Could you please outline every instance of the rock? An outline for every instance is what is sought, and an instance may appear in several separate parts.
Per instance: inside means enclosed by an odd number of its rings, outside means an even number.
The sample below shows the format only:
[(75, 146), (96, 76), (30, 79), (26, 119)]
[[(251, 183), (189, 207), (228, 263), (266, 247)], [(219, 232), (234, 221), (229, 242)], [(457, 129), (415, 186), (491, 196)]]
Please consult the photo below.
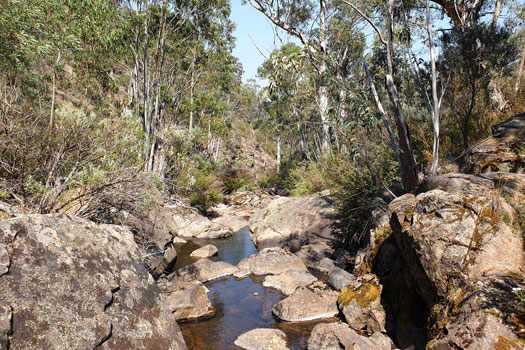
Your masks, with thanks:
[(9, 253), (8, 253), (6, 245), (0, 243), (0, 276), (1, 276), (7, 273), (9, 269), (10, 263)]
[(241, 335), (235, 340), (234, 344), (237, 346), (247, 350), (288, 350), (286, 336), (284, 332), (280, 330), (276, 329), (255, 329), (245, 333)]
[(329, 275), (328, 278), (328, 284), (334, 288), (335, 289), (340, 291), (350, 284), (355, 281), (355, 276), (344, 270), (340, 268), (336, 267), (335, 267)]
[(300, 239), (304, 236), (312, 235), (324, 237), (329, 240), (335, 239), (332, 234), (332, 226), (335, 222), (336, 209), (332, 202), (325, 192), (306, 197), (279, 197), (271, 201), (264, 209), (256, 210), (249, 222), (253, 240), (258, 249), (269, 247), (281, 246), (283, 242), (295, 236)]
[[(405, 214), (398, 215), (396, 209), (388, 208), (392, 213), (390, 223), (397, 248), (406, 263), (405, 279), (410, 281), (431, 312), (432, 328), (432, 349), (442, 349), (445, 344), (455, 344), (459, 347), (471, 349), (494, 348), (500, 336), (510, 343), (518, 341), (516, 335), (523, 326), (519, 315), (523, 312), (512, 292), (513, 288), (522, 288), (523, 236), (507, 225), (505, 201), (500, 197), (499, 190), (492, 186), (490, 179), (471, 179), (465, 176), (460, 179), (461, 186), (451, 185), (447, 176), (432, 180), (448, 191), (435, 189), (419, 194), (408, 208), (404, 208)], [(483, 332), (485, 325), (492, 325), (490, 330)], [(483, 185), (487, 180), (490, 185)]]
[(0, 221), (3, 220), (9, 219), (23, 214), (22, 210), (14, 206), (12, 206), (4, 202), (0, 201)]
[(212, 305), (208, 297), (209, 290), (201, 283), (197, 281), (185, 282), (181, 280), (175, 280), (163, 284), (159, 286), (163, 294), (163, 299), (164, 303), (170, 311), (174, 313), (177, 321), (184, 321), (195, 320), (210, 317), (215, 315), (215, 309)]
[(285, 272), (278, 275), (270, 275), (265, 278), (263, 282), (263, 287), (271, 287), (280, 290), (283, 294), (288, 295), (292, 294), (298, 287), (304, 287), (312, 283), (317, 280), (316, 278), (309, 273), (302, 271), (290, 270)]
[(492, 132), (494, 137), (500, 139), (505, 139), (514, 138), (518, 139), (523, 140), (525, 139), (525, 112), (514, 116), (501, 123), (497, 124), (492, 127)]
[(348, 349), (371, 350), (388, 350), (392, 349), (392, 342), (388, 337), (380, 333), (375, 333), (370, 337), (366, 337), (359, 334), (354, 330), (350, 328), (347, 324), (340, 322), (335, 322), (331, 323), (320, 323), (315, 326), (312, 331), (308, 343), (308, 350), (343, 350)]
[[(384, 195), (375, 198), (372, 201), (372, 208), (370, 219), (371, 228), (363, 248), (362, 246), (356, 254), (354, 261), (354, 268), (353, 273), (357, 275), (366, 274), (371, 272), (375, 257), (383, 243), (391, 236), (392, 232), (389, 223), (389, 221), (391, 214), (387, 209), (387, 201), (384, 199), (391, 200)], [(414, 200), (414, 196), (411, 194), (407, 194), (401, 196), (396, 199), (399, 203), (409, 202), (410, 203)]]
[(187, 242), (186, 240), (180, 237), (177, 237), (177, 236), (173, 238), (172, 243), (175, 244), (186, 244)]
[(272, 309), (273, 314), (280, 319), (284, 321), (297, 322), (335, 317), (338, 313), (336, 302), (337, 302), (338, 293), (332, 290), (322, 282), (317, 282), (305, 287), (300, 287), (292, 294), (275, 305)]
[(9, 336), (11, 332), (12, 316), (12, 310), (10, 306), (1, 302), (0, 303), (0, 350), (9, 350)]
[(300, 250), (295, 253), (304, 263), (304, 264), (318, 276), (327, 277), (332, 270), (336, 267), (335, 263), (336, 262), (329, 258), (334, 255), (334, 251), (332, 247), (330, 247), (328, 243), (324, 241), (318, 241), (314, 242), (310, 242), (307, 244), (303, 244), (300, 248)]
[(248, 271), (253, 274), (258, 275), (279, 274), (291, 270), (302, 271), (306, 273), (307, 269), (301, 259), (292, 253), (281, 248), (268, 248), (264, 249), (257, 254), (253, 255), (248, 258), (242, 260), (238, 265), (239, 270), (244, 271)]
[(165, 309), (160, 301), (158, 288), (142, 263), (143, 254), (135, 242), (133, 234), (126, 228), (113, 225), (98, 225), (86, 220), (62, 214), (28, 215), (0, 222), (0, 241), (5, 245), (10, 257), (9, 272), (0, 277), (0, 293), (3, 303), (12, 307), (12, 326), (9, 341), (9, 349), (123, 349), (187, 349), (174, 316)]
[(237, 232), (244, 228), (248, 226), (249, 222), (246, 218), (235, 215), (223, 215), (225, 216), (220, 216), (212, 220), (212, 222), (220, 225), (225, 227), (231, 231), (232, 232)]
[(184, 281), (188, 281), (197, 280), (203, 283), (209, 281), (233, 275), (237, 270), (236, 266), (220, 261), (215, 262), (205, 258), (203, 258), (194, 263), (181, 268), (166, 278), (171, 281), (174, 278), (180, 278)]
[(217, 239), (230, 237), (233, 233), (233, 231), (226, 227), (217, 223), (213, 222), (206, 217), (199, 214), (193, 211), (187, 211), (173, 214), (171, 218), (171, 225), (173, 232), (176, 232), (177, 236), (184, 238)]
[(171, 271), (177, 260), (178, 255), (176, 250), (172, 243), (165, 249), (163, 256), (165, 262), (167, 266), (166, 267), (165, 271), (169, 273)]
[(210, 244), (207, 245), (202, 247), (194, 251), (190, 254), (191, 257), (196, 258), (205, 258), (210, 257), (217, 254), (218, 253), (218, 249), (214, 245)]
[(248, 277), (251, 273), (250, 268), (250, 264), (249, 266), (250, 261), (247, 257), (239, 262), (237, 266), (237, 270), (234, 274), (234, 277), (238, 279), (242, 279)]
[(461, 168), (462, 172), (471, 173), (483, 173), (492, 171), (505, 172), (522, 172), (525, 168), (525, 147), (525, 114), (521, 114), (513, 117), (500, 124), (493, 126), (493, 136), (486, 139), (468, 150), (461, 159)]
[(517, 338), (501, 320), (493, 315), (477, 311), (479, 312), (465, 313), (460, 322), (457, 321), (446, 323), (447, 334), (441, 336), (430, 341), (426, 348), (429, 350), (454, 349), (493, 349), (497, 350), (501, 349), (510, 350), (523, 350), (523, 342)]
[(344, 314), (346, 322), (353, 329), (359, 331), (364, 331), (368, 334), (385, 331), (386, 314), (381, 304), (381, 294), (382, 288), (375, 275), (366, 275), (358, 278), (357, 283), (353, 283), (344, 288), (337, 300), (337, 305), (340, 311)]

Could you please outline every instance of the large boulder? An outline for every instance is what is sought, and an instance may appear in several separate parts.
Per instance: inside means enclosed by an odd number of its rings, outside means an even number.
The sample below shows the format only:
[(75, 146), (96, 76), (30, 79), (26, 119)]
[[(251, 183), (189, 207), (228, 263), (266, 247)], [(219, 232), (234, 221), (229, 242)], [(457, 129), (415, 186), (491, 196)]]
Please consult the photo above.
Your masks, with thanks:
[(284, 321), (297, 322), (309, 321), (319, 319), (325, 319), (335, 317), (339, 312), (336, 305), (337, 301), (338, 293), (332, 290), (322, 282), (316, 282), (306, 287), (301, 287), (295, 290), (295, 292), (275, 305), (272, 309), (273, 314), (278, 318)]
[(329, 240), (334, 239), (332, 231), (332, 226), (336, 221), (335, 217), (336, 211), (335, 206), (326, 192), (306, 197), (279, 197), (273, 200), (264, 208), (256, 211), (250, 219), (250, 228), (252, 232), (252, 239), (258, 249), (279, 246), (292, 238), (313, 235), (323, 237)]
[(344, 350), (348, 349), (371, 350), (392, 350), (392, 341), (386, 336), (381, 333), (375, 333), (370, 337), (366, 337), (358, 333), (346, 324), (341, 322), (334, 322), (330, 323), (320, 323), (315, 326), (312, 331), (308, 343), (308, 350)]
[(523, 255), (523, 241), (521, 233), (507, 224), (504, 219), (508, 214), (506, 204), (494, 186), (484, 186), (485, 180), (463, 178), (457, 183), (452, 183), (446, 178), (432, 180), (448, 191), (434, 189), (420, 194), (406, 207), (398, 214), (397, 210), (390, 208), (392, 214), (390, 222), (395, 242), (405, 263), (413, 285), (431, 312), (430, 336), (432, 340), (427, 349), (450, 349), (454, 348), (477, 349), (496, 348), (500, 338), (504, 338), (507, 344), (520, 344), (516, 335), (524, 325), (519, 321), (524, 315), (523, 305), (519, 303), (513, 291), (522, 288)]
[(120, 226), (100, 225), (75, 217), (60, 215), (27, 215), (0, 222), (0, 241), (9, 259), (7, 270), (0, 277), (1, 310), (0, 315), (0, 344), (7, 342), (10, 349), (155, 349), (187, 349), (174, 316), (164, 308), (160, 301), (158, 288), (142, 263), (142, 255), (130, 231)]

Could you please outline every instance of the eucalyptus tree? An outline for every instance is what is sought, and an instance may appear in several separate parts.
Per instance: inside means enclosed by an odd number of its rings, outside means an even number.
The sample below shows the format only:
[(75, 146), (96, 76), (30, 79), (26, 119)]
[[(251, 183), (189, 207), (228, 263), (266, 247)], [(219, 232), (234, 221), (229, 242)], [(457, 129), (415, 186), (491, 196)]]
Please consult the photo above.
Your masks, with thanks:
[(129, 16), (130, 30), (132, 38), (130, 46), (133, 65), (133, 101), (137, 117), (141, 118), (144, 137), (144, 170), (156, 173), (162, 178), (165, 170), (166, 138), (169, 128), (168, 120), (181, 111), (179, 109), (189, 89), (193, 91), (195, 84), (186, 84), (197, 73), (197, 52), (205, 50), (230, 50), (232, 25), (228, 18), (230, 13), (229, 1), (223, 0), (206, 1), (194, 0), (177, 1), (172, 0), (129, 0), (125, 3)]
[[(281, 141), (296, 136), (299, 141), (296, 145), (302, 153), (307, 153), (307, 130), (316, 131), (311, 128), (306, 127), (305, 109), (308, 105), (303, 97), (309, 93), (307, 86), (309, 82), (308, 75), (306, 54), (302, 48), (293, 43), (288, 43), (273, 52), (258, 70), (258, 74), (269, 81), (269, 85), (264, 90), (264, 100), (263, 105), (268, 117), (267, 122), (271, 125), (276, 138), (277, 164), (280, 165), (281, 155)], [(314, 148), (315, 159), (321, 155), (321, 144), (318, 149)]]
[(253, 7), (263, 14), (275, 25), (297, 39), (304, 46), (309, 58), (317, 73), (317, 101), (321, 127), (321, 148), (324, 155), (329, 154), (330, 146), (329, 96), (328, 45), (328, 23), (331, 10), (332, 2), (328, 0), (310, 1), (312, 0), (302, 1), (296, 0), (292, 1), (278, 0), (244, 0), (250, 3)]

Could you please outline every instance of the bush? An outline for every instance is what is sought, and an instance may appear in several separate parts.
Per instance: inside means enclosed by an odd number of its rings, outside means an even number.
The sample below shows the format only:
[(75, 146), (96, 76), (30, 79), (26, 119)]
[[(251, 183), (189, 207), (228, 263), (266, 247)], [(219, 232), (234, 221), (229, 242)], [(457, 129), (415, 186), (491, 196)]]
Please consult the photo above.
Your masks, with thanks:
[(191, 199), (190, 204), (194, 207), (198, 209), (204, 215), (208, 215), (211, 208), (216, 205), (222, 202), (223, 198), (221, 194), (216, 190), (212, 189), (208, 189), (207, 191), (195, 193)]
[(221, 177), (223, 184), (223, 191), (225, 194), (229, 194), (239, 190), (253, 190), (253, 183), (252, 179), (249, 174), (248, 171), (239, 169), (227, 169)]

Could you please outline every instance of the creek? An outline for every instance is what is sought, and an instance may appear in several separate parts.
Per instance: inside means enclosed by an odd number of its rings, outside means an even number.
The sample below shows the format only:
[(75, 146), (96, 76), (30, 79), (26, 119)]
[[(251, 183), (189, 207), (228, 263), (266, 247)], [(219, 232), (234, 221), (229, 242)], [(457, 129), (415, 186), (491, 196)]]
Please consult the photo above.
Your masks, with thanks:
[[(321, 321), (295, 323), (281, 322), (272, 315), (272, 307), (287, 296), (272, 288), (267, 288), (262, 286), (263, 277), (251, 276), (240, 280), (233, 277), (209, 282), (204, 285), (210, 290), (209, 297), (216, 310), (216, 315), (209, 319), (182, 323), (179, 323), (189, 350), (214, 350), (241, 349), (233, 344), (236, 338), (247, 331), (257, 328), (278, 328), (287, 334), (289, 348), (294, 350), (305, 349), (308, 338), (313, 327)], [(218, 254), (210, 259), (217, 261), (224, 261), (236, 266), (243, 259), (258, 252), (249, 236), (249, 229), (245, 228), (229, 238), (217, 240), (194, 240), (177, 247), (178, 257), (176, 268), (180, 268), (197, 261), (189, 256), (192, 251), (206, 244), (214, 244), (218, 249)]]

